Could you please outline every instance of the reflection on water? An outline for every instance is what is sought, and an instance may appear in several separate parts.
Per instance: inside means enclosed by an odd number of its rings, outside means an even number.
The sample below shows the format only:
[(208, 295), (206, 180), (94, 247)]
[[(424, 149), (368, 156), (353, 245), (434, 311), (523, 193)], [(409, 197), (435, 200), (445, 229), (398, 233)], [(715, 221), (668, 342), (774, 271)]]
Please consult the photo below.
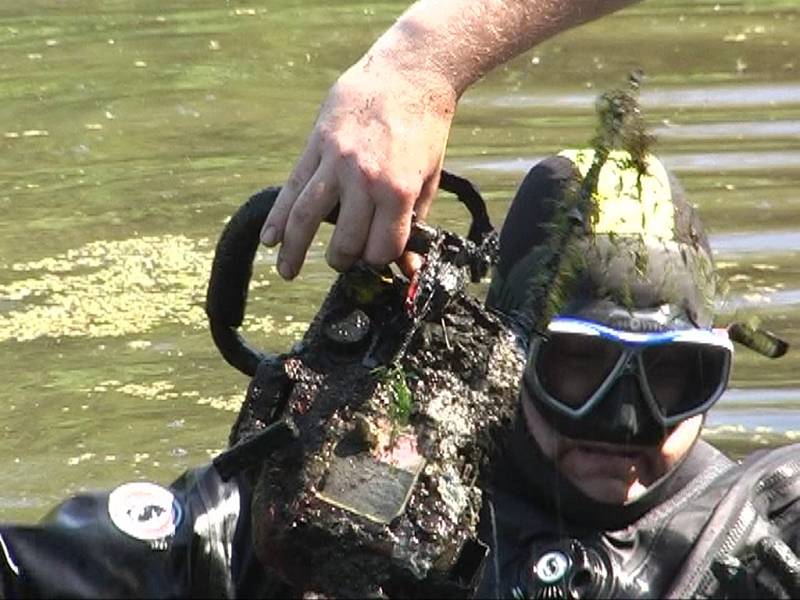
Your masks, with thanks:
[(711, 234), (710, 241), (716, 255), (733, 255), (753, 253), (763, 254), (776, 253), (790, 253), (800, 251), (800, 230), (791, 231), (772, 231), (752, 232), (744, 231), (721, 234)]
[(752, 152), (722, 152), (671, 154), (664, 154), (664, 162), (668, 168), (678, 171), (725, 171), (725, 172), (746, 170), (750, 171), (759, 170), (757, 171), (784, 169), (800, 169), (800, 151), (789, 150), (771, 151), (764, 151)]
[(800, 388), (757, 388), (747, 389), (734, 388), (727, 390), (716, 406), (709, 412), (704, 424), (704, 436), (712, 442), (721, 443), (736, 449), (737, 454), (747, 454), (747, 448), (773, 446), (790, 443), (800, 442), (800, 411), (791, 408), (800, 406)]
[[(800, 169), (800, 150), (782, 150), (780, 151), (734, 152), (681, 153), (663, 153), (659, 155), (666, 167), (677, 172), (701, 172), (718, 171), (722, 172), (749, 171), (763, 171), (767, 169)], [(474, 160), (462, 159), (455, 161), (448, 161), (448, 166), (454, 170), (523, 174), (535, 163), (542, 159), (544, 155), (488, 160), (482, 158)]]
[(784, 120), (775, 122), (734, 122), (686, 124), (655, 127), (651, 130), (660, 139), (674, 139), (691, 140), (708, 139), (720, 141), (732, 138), (739, 140), (754, 138), (780, 138), (800, 136), (800, 121), (792, 120)]
[[(675, 89), (645, 89), (641, 97), (644, 110), (662, 108), (671, 110), (682, 109), (696, 109), (747, 108), (767, 106), (771, 108), (782, 107), (792, 107), (800, 105), (800, 84), (794, 83), (785, 84), (733, 85), (700, 87), (688, 86)], [(583, 92), (581, 93), (555, 93), (499, 95), (487, 101), (489, 105), (501, 108), (526, 108), (557, 107), (558, 109), (589, 110), (593, 107), (597, 96), (596, 92)], [(484, 101), (475, 97), (468, 102), (479, 102)]]
[(733, 311), (745, 308), (760, 308), (764, 312), (773, 309), (785, 309), (788, 307), (800, 308), (800, 289), (775, 291), (774, 289), (769, 291), (750, 292), (740, 295), (736, 295), (726, 298), (724, 308), (727, 311)]
[(782, 435), (790, 439), (800, 439), (800, 411), (788, 411), (787, 406), (800, 406), (800, 388), (788, 388), (776, 389), (762, 388), (744, 389), (734, 388), (726, 391), (720, 401), (708, 414), (705, 426), (718, 434), (732, 432)]
[[(100, 10), (89, 0), (0, 5), (0, 232), (0, 424), (0, 519), (34, 519), (67, 493), (86, 487), (107, 488), (124, 479), (169, 480), (190, 465), (201, 464), (221, 448), (248, 381), (218, 357), (203, 323), (205, 281), (214, 240), (233, 209), (258, 188), (284, 180), (330, 83), (408, 3), (395, 0), (377, 4), (243, 0), (234, 7), (212, 0), (177, 3), (120, 0)], [(642, 101), (659, 138), (657, 151), (677, 173), (705, 218), (730, 293), (721, 305), (722, 320), (758, 318), (797, 348), (800, 341), (800, 88), (796, 53), (800, 37), (794, 0), (736, 2), (649, 0), (623, 13), (559, 37), (491, 74), (464, 97), (452, 131), (447, 166), (474, 178), (488, 198), (493, 219), (499, 224), (517, 182), (535, 161), (563, 148), (583, 146), (594, 132), (594, 96), (638, 66), (649, 76)], [(800, 383), (794, 355), (773, 363), (738, 348), (732, 388), (708, 418), (706, 436), (736, 451), (793, 440), (799, 430)], [(309, 322), (332, 279), (321, 244), (313, 247), (301, 278), (289, 285), (276, 278), (270, 251), (259, 257), (244, 331), (254, 344), (275, 351), (287, 350)], [(437, 221), (464, 232), (466, 215), (456, 203), (439, 201), (431, 212)]]

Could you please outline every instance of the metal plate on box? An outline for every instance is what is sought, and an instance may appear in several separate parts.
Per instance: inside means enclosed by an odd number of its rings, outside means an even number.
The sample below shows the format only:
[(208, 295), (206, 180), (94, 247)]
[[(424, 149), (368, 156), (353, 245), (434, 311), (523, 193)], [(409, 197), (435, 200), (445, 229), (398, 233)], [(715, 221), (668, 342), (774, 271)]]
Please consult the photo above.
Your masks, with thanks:
[(365, 452), (348, 456), (333, 456), (324, 486), (316, 495), (322, 500), (334, 506), (341, 508), (378, 523), (387, 524), (402, 514), (418, 476), (424, 464), (424, 460), (416, 451), (415, 439), (408, 436), (400, 436), (395, 442), (392, 449), (376, 454)]

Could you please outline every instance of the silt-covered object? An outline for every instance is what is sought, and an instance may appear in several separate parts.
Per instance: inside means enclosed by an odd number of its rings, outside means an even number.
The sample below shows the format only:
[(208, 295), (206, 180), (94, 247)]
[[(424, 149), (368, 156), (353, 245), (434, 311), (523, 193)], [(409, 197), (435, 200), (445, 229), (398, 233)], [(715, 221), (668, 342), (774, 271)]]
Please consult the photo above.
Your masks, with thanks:
[[(244, 311), (222, 323), (218, 318), (215, 340), (227, 359), (253, 376), (245, 404), (231, 435), (231, 449), (215, 461), (224, 477), (245, 469), (254, 477), (253, 526), (255, 545), (263, 563), (300, 593), (333, 597), (366, 596), (468, 596), (475, 590), (487, 551), (475, 534), (482, 500), (480, 484), (514, 414), (524, 356), (510, 327), (466, 292), (468, 281), (478, 279), (490, 266), (497, 241), (477, 192), (462, 180), (448, 175), (443, 182), (453, 185), (474, 213), (470, 239), (432, 228), (418, 228), (413, 241), (425, 258), (424, 265), (411, 281), (389, 270), (359, 266), (338, 278), (301, 342), (285, 355), (257, 355), (235, 333)], [(230, 223), (219, 244), (209, 294), (208, 312), (213, 325), (226, 300), (214, 299), (215, 284), (232, 285), (220, 275), (236, 253), (226, 246), (225, 239), (246, 237), (245, 222), (261, 223), (277, 191), (267, 190), (253, 197)], [(231, 286), (246, 292), (249, 271)]]

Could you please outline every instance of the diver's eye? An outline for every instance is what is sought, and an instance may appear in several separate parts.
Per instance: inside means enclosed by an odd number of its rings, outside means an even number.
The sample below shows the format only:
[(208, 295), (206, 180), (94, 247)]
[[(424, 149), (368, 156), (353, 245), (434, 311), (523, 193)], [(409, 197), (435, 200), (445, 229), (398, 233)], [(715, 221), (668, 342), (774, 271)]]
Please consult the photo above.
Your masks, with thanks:
[(622, 346), (601, 338), (567, 333), (555, 333), (541, 346), (536, 362), (537, 374), (546, 391), (551, 395), (569, 406), (578, 407), (589, 399), (611, 373), (618, 361), (623, 350)]
[(642, 354), (642, 362), (647, 380), (654, 397), (666, 416), (679, 414), (702, 404), (716, 393), (725, 380), (726, 352), (723, 348), (685, 343), (673, 343), (645, 349)]

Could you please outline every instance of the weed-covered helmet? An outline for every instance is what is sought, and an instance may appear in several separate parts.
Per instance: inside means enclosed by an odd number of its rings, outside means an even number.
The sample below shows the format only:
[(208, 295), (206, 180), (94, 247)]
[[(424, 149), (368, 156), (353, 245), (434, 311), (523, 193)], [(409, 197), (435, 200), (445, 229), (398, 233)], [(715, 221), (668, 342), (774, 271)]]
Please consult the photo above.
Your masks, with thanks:
[(513, 319), (530, 346), (524, 383), (539, 412), (561, 433), (573, 437), (620, 443), (654, 443), (685, 418), (704, 412), (720, 397), (728, 382), (733, 348), (725, 330), (712, 329), (717, 284), (710, 247), (697, 214), (674, 179), (657, 158), (648, 154), (637, 160), (626, 151), (612, 151), (601, 157), (594, 150), (570, 150), (545, 160), (532, 169), (521, 186), (508, 213), (500, 238), (500, 257), (486, 303)]

